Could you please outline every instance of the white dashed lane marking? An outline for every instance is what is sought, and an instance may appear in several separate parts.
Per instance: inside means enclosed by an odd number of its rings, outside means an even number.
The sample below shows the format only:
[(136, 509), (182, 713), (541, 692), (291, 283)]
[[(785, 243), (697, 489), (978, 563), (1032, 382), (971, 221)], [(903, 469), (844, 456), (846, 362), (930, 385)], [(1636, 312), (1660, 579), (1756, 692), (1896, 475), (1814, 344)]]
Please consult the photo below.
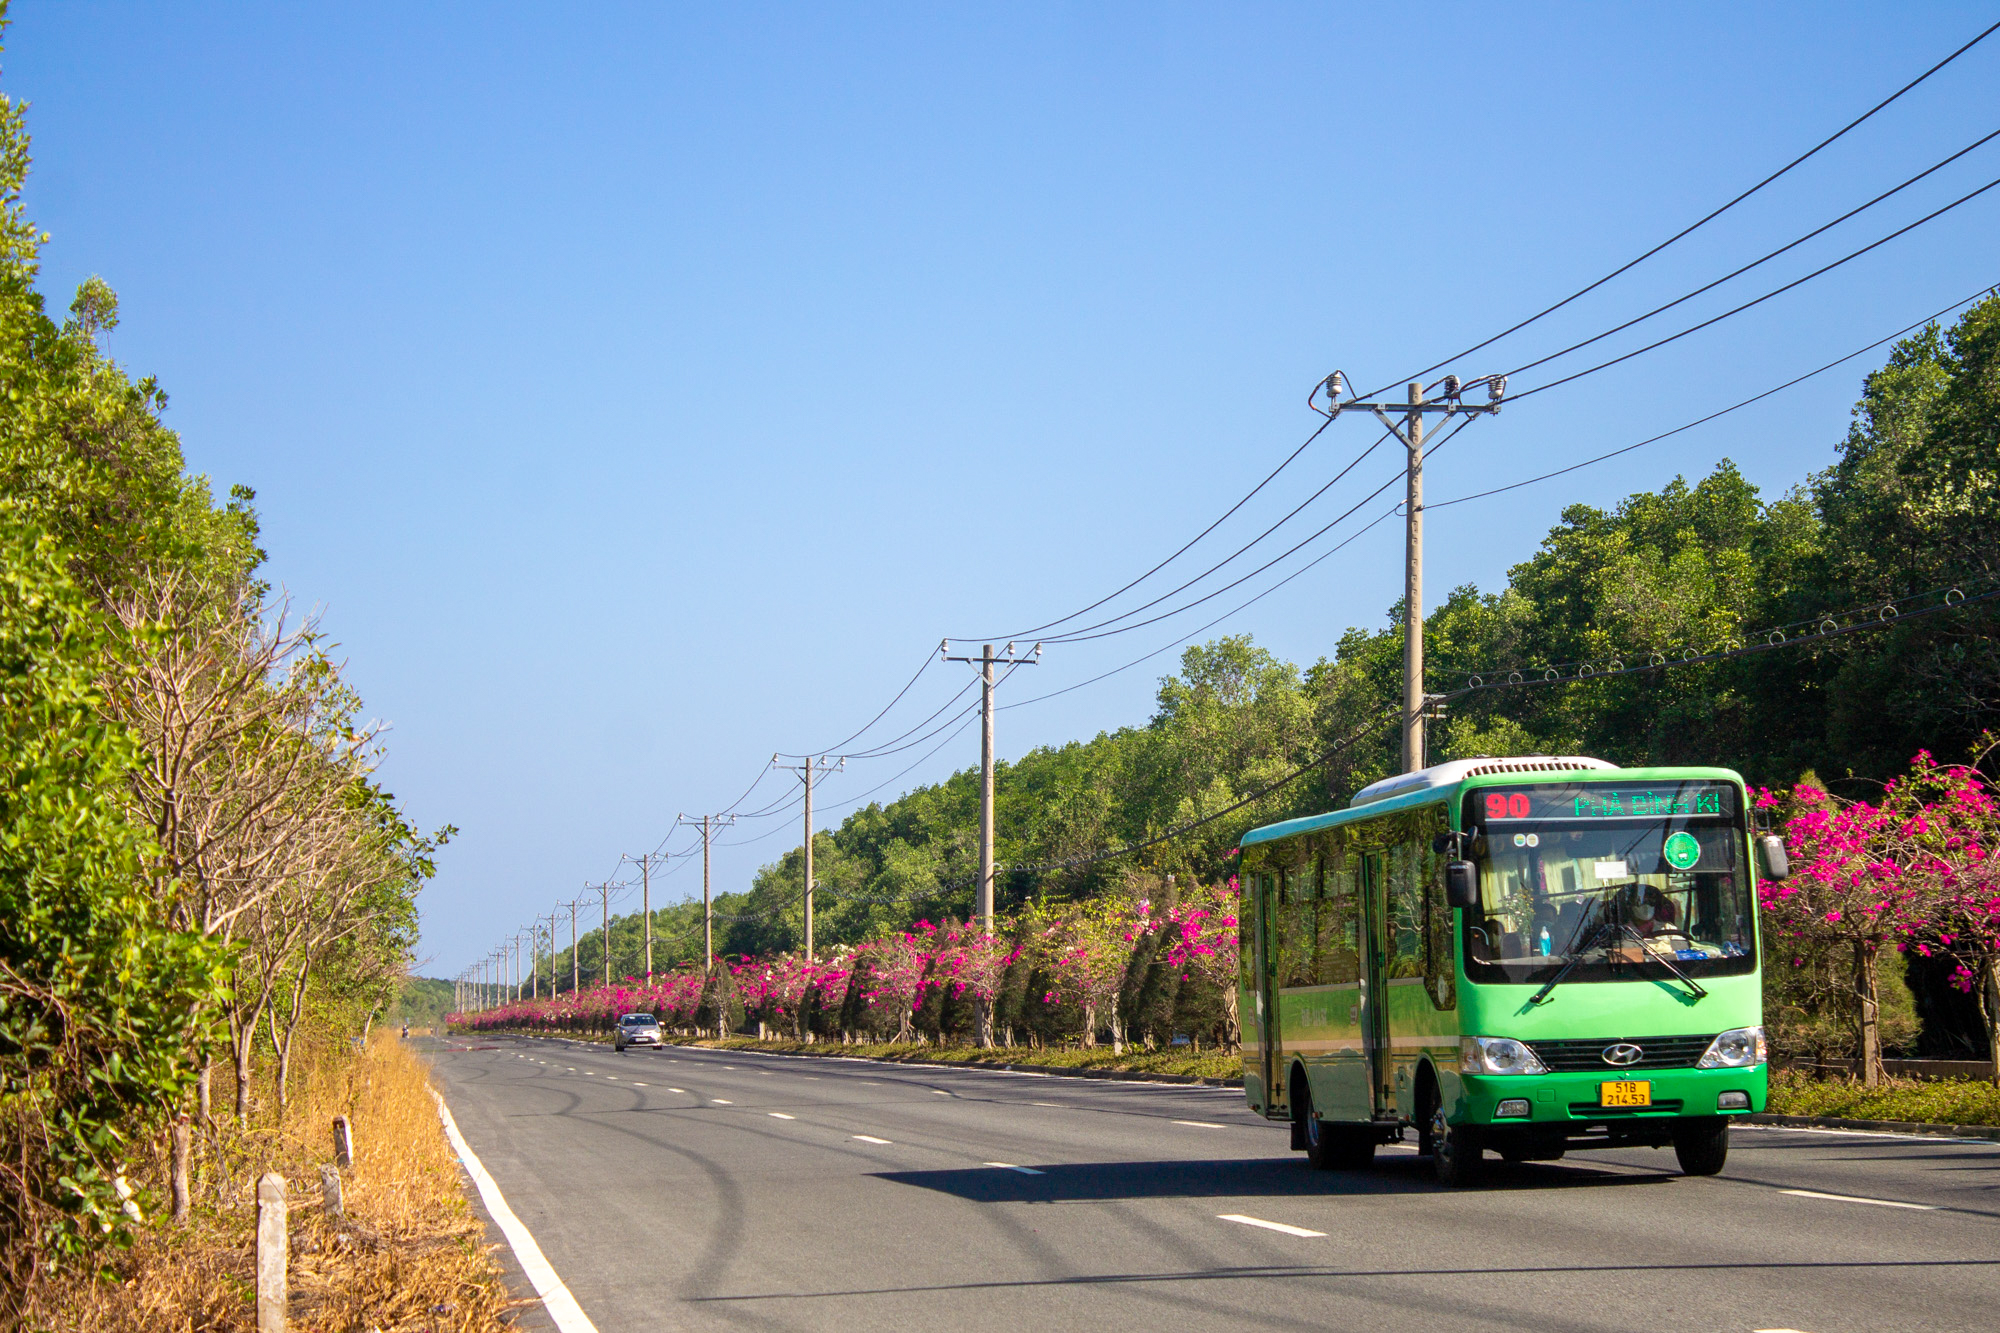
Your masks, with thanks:
[(1248, 1215), (1218, 1215), (1218, 1219), (1269, 1230), (1297, 1237), (1313, 1238), (1322, 1237), (1328, 1233), (1247, 1216)]
[(711, 1099), (714, 1104), (723, 1105), (733, 1105), (733, 1102), (725, 1099)]
[(777, 1118), (787, 1120), (795, 1120), (797, 1117), (783, 1113), (771, 1112), (767, 1114), (773, 1118)]
[(1001, 1162), (985, 1162), (986, 1166), (1032, 1175), (1045, 1175), (1044, 1171), (1013, 1164)]
[(1174, 1124), (1190, 1127), (1211, 1128), (1225, 1128), (1223, 1124), (1208, 1122), (1200, 1122), (1185, 1120), (1174, 1120)]
[(1895, 1201), (1833, 1194), (1807, 1190), (1787, 1189), (1778, 1192), (1797, 1197), (1899, 1208), (1911, 1210), (1936, 1211), (1935, 1206)]
[(890, 1145), (891, 1141), (873, 1136), (860, 1134), (851, 1136), (858, 1140), (880, 1145)]

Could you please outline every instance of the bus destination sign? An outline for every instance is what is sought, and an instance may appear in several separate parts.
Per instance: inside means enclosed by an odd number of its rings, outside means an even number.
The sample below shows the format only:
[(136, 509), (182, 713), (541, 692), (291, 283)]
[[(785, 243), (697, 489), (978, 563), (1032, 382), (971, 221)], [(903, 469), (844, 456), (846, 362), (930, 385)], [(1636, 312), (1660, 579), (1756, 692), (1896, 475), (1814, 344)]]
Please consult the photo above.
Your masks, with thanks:
[(1736, 807), (1735, 789), (1726, 783), (1684, 782), (1643, 785), (1617, 784), (1570, 784), (1526, 787), (1522, 789), (1488, 789), (1474, 794), (1475, 807), (1489, 823), (1537, 820), (1613, 820), (1680, 818), (1714, 818), (1734, 815)]

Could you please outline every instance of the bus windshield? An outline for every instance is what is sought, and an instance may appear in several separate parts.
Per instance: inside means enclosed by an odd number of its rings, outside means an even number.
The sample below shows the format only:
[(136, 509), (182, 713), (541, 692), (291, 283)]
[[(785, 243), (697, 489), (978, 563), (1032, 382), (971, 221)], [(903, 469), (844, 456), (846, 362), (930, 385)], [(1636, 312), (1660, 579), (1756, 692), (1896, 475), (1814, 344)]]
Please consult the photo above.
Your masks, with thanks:
[(1754, 909), (1746, 863), (1747, 842), (1738, 790), (1728, 782), (1684, 781), (1660, 783), (1588, 783), (1476, 789), (1467, 795), (1462, 826), (1472, 833), (1470, 853), (1480, 869), (1482, 908), (1464, 913), (1466, 973), (1472, 982), (1545, 983), (1570, 963), (1563, 984), (1659, 979), (1678, 971), (1692, 977), (1748, 973), (1755, 967)]

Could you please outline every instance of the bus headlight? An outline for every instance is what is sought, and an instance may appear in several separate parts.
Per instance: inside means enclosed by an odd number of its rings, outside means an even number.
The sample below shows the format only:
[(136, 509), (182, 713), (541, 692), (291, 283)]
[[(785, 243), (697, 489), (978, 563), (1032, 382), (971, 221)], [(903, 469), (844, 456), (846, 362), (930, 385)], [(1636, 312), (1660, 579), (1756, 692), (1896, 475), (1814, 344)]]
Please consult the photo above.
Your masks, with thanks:
[(1509, 1075), (1541, 1074), (1547, 1072), (1546, 1066), (1526, 1044), (1515, 1039), (1502, 1037), (1461, 1037), (1461, 1072), (1468, 1074)]
[(1764, 1029), (1760, 1026), (1729, 1030), (1718, 1035), (1698, 1062), (1697, 1068), (1705, 1069), (1754, 1067), (1765, 1063), (1767, 1056), (1767, 1043)]

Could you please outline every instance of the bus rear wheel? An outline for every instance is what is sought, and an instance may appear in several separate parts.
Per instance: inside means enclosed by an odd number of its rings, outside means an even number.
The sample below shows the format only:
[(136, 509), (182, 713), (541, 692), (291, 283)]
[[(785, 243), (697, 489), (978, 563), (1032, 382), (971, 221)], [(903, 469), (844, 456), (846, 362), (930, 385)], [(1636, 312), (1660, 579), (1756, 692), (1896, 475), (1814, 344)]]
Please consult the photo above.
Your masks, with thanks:
[(1434, 1172), (1439, 1183), (1448, 1188), (1461, 1188), (1476, 1184), (1483, 1175), (1483, 1138), (1477, 1125), (1451, 1125), (1439, 1105), (1432, 1113), (1429, 1134)]
[(1366, 1126), (1330, 1125), (1321, 1122), (1314, 1113), (1309, 1089), (1302, 1081), (1294, 1091), (1294, 1105), (1300, 1132), (1311, 1167), (1315, 1170), (1352, 1170), (1366, 1168), (1372, 1164), (1376, 1146), (1372, 1131)]
[(1711, 1176), (1719, 1173), (1726, 1164), (1729, 1142), (1729, 1126), (1726, 1118), (1715, 1117), (1681, 1122), (1674, 1127), (1673, 1140), (1675, 1154), (1684, 1173), (1693, 1176)]

